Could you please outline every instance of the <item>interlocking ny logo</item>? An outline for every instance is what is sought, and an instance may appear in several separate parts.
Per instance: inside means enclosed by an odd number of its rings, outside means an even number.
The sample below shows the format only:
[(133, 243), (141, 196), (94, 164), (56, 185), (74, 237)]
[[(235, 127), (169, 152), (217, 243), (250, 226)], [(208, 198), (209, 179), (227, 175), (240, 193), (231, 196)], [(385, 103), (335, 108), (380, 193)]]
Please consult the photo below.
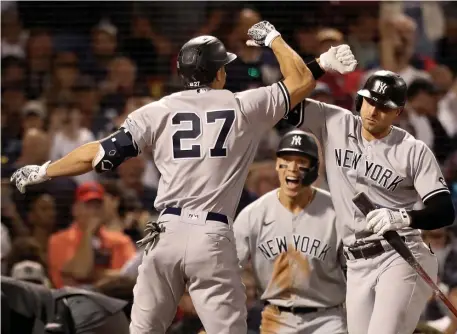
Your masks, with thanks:
[(291, 145), (299, 145), (297, 146), (301, 145), (301, 137), (297, 135), (296, 135), (292, 137), (292, 140)]
[(384, 94), (386, 89), (387, 89), (387, 85), (385, 83), (378, 81), (377, 81), (374, 88), (375, 91), (381, 94)]

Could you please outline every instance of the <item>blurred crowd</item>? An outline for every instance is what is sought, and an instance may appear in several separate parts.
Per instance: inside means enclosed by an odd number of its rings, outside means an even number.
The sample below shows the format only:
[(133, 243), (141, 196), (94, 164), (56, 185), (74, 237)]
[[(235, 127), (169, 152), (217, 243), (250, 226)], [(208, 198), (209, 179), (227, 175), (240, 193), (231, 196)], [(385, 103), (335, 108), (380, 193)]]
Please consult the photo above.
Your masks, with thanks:
[[(158, 215), (153, 205), (160, 176), (148, 152), (121, 165), (117, 171), (102, 175), (91, 173), (76, 177), (57, 179), (31, 187), (24, 196), (11, 187), (8, 177), (19, 167), (58, 159), (84, 143), (103, 138), (117, 128), (132, 111), (167, 94), (181, 90), (180, 81), (176, 71), (176, 57), (182, 43), (195, 35), (208, 34), (217, 36), (239, 58), (227, 67), (227, 89), (236, 92), (273, 83), (282, 78), (272, 50), (245, 46), (247, 28), (263, 19), (269, 19), (304, 59), (317, 57), (331, 46), (349, 43), (359, 64), (357, 70), (345, 75), (328, 73), (319, 80), (311, 98), (353, 110), (356, 93), (371, 72), (381, 68), (398, 72), (408, 84), (408, 103), (397, 124), (424, 142), (434, 151), (457, 204), (457, 4), (450, 2), (255, 2), (255, 6), (237, 2), (118, 2), (107, 4), (92, 2), (11, 2), (2, 2), (1, 23), (1, 166), (2, 170), (1, 237), (2, 274), (56, 288), (75, 286), (91, 289), (131, 302), (133, 286), (141, 256), (134, 243), (142, 238), (145, 223)], [(287, 129), (279, 123), (263, 140), (249, 174), (237, 212), (260, 196), (279, 186), (274, 164), (275, 151), (280, 135)], [(423, 240), (431, 245), (440, 262), (439, 283), (457, 305), (457, 242), (452, 228), (425, 232)], [(187, 293), (182, 299), (170, 333), (198, 333), (202, 326)], [(256, 281), (248, 268), (243, 274), (248, 296), (249, 326), (253, 333), (258, 333), (262, 305), (257, 300)], [(441, 305), (432, 298), (422, 321), (447, 333), (455, 333), (457, 328)], [(327, 188), (325, 174), (322, 169), (318, 185)]]

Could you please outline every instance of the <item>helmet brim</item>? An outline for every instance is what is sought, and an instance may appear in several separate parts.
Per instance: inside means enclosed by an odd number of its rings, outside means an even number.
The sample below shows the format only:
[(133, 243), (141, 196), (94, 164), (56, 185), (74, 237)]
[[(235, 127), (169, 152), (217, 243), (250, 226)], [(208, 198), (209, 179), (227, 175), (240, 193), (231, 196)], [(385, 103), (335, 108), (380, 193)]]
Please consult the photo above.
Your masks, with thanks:
[(384, 99), (380, 96), (375, 94), (372, 94), (369, 90), (365, 89), (362, 89), (357, 92), (358, 95), (366, 98), (371, 100), (372, 101), (376, 104), (380, 104), (390, 109), (397, 109), (402, 107), (398, 106), (394, 101)]
[(286, 155), (297, 155), (309, 157), (315, 159), (317, 158), (312, 154), (303, 150), (303, 149), (286, 148), (282, 148), (284, 149), (281, 149), (276, 152), (276, 156), (279, 157)]
[(230, 63), (236, 59), (237, 57), (234, 53), (228, 52), (227, 51), (227, 56), (225, 61), (224, 64), (225, 65), (229, 64)]

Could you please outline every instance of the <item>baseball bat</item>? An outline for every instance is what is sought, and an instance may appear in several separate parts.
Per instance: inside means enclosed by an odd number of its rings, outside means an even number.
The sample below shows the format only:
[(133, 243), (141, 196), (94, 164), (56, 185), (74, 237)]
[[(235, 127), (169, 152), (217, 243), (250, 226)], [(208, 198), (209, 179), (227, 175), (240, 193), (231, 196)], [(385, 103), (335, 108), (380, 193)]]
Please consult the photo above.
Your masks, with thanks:
[[(436, 296), (438, 296), (453, 314), (457, 319), (457, 310), (422, 267), (396, 231), (388, 231), (382, 235), (387, 241), (399, 254), (422, 278), (432, 289)], [(359, 192), (353, 199), (354, 203), (365, 216), (371, 211), (376, 209), (375, 205), (373, 204), (365, 193)]]

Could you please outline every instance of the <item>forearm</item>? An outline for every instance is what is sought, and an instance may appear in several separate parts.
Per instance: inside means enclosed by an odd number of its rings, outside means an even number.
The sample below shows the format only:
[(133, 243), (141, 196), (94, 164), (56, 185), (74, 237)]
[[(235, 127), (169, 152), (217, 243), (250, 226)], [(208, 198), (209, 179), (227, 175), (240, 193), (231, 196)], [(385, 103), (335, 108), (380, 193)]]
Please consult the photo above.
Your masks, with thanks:
[(279, 36), (272, 43), (271, 47), (279, 63), (281, 72), (284, 78), (284, 83), (288, 90), (290, 95), (291, 102), (290, 108), (292, 108), (305, 99), (312, 92), (315, 87), (315, 81), (311, 72), (301, 57)]
[(389, 70), (397, 73), (397, 69), (398, 65), (395, 59), (394, 51), (394, 47), (393, 43), (389, 40), (381, 40), (380, 45), (380, 59), (381, 67), (385, 70)]
[(94, 267), (94, 252), (92, 246), (92, 235), (85, 232), (78, 248), (74, 257), (68, 262), (64, 266), (62, 273), (73, 278), (79, 280), (88, 279), (91, 275), (93, 271)]
[(440, 193), (428, 199), (425, 203), (425, 209), (409, 211), (408, 213), (411, 219), (411, 224), (409, 225), (413, 228), (425, 230), (432, 230), (451, 225), (454, 221), (455, 217), (455, 211), (450, 194), (446, 193)]
[(74, 150), (62, 158), (54, 162), (49, 165), (46, 172), (47, 176), (51, 177), (68, 176), (74, 176), (84, 174), (93, 170), (92, 162), (96, 156), (98, 152), (100, 146), (99, 142), (91, 142), (80, 147)]

